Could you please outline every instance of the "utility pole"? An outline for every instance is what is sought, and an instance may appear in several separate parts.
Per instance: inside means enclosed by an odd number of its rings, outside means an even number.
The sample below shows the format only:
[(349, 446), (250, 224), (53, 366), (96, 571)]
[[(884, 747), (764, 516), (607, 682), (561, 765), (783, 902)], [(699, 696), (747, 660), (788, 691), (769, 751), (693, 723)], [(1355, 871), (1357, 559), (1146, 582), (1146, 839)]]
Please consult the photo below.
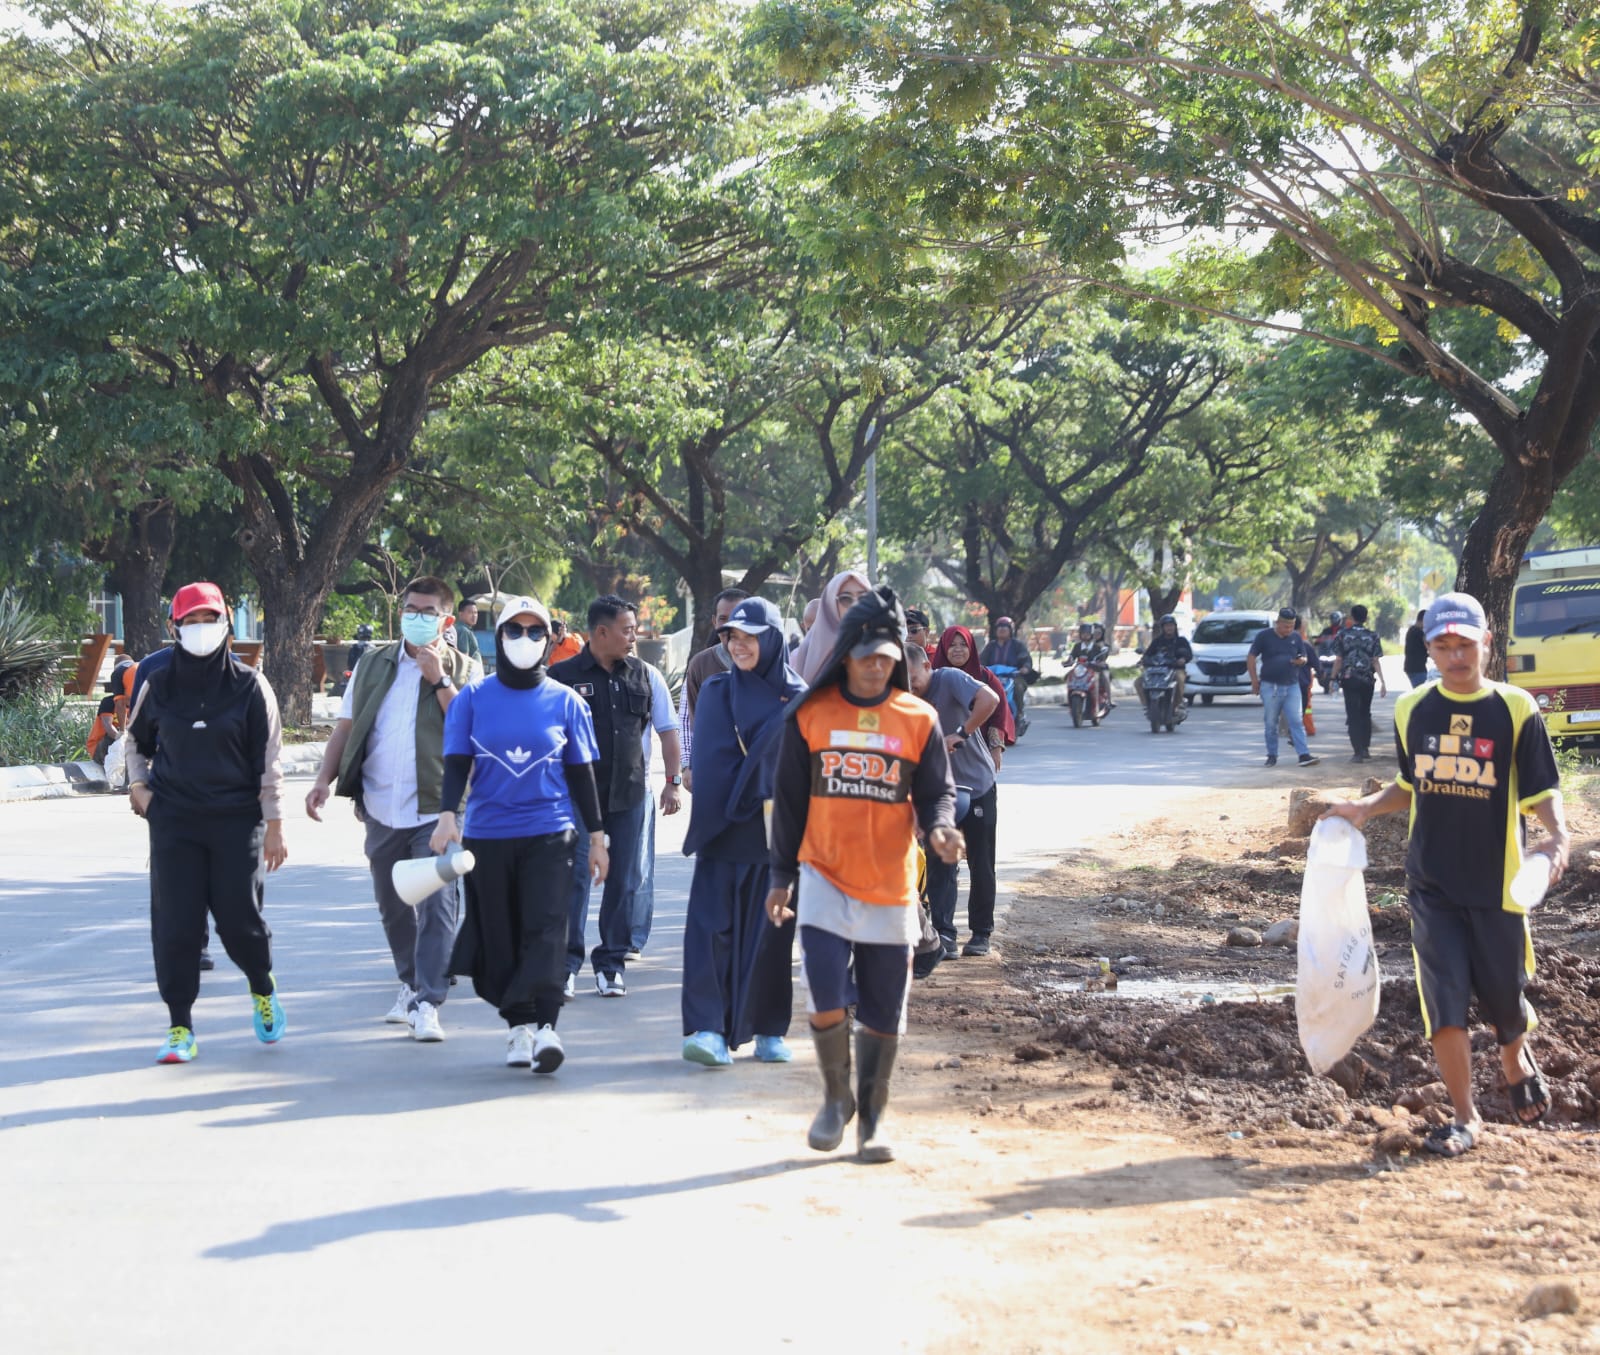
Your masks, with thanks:
[(875, 588), (879, 582), (878, 569), (878, 515), (876, 467), (876, 447), (878, 435), (878, 423), (875, 418), (868, 426), (866, 440), (870, 449), (866, 464), (866, 508), (868, 543), (868, 578)]

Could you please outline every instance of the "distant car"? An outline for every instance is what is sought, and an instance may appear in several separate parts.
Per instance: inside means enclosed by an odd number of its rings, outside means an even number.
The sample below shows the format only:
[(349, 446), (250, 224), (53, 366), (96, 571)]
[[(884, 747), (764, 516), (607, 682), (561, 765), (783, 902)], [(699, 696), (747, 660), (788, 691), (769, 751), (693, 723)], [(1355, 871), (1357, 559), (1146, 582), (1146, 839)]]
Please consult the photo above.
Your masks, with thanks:
[(1275, 613), (1266, 611), (1212, 612), (1198, 623), (1190, 640), (1195, 659), (1187, 666), (1186, 696), (1198, 696), (1204, 705), (1211, 705), (1216, 696), (1251, 696), (1251, 689), (1246, 660), (1251, 644), (1258, 633), (1272, 625)]

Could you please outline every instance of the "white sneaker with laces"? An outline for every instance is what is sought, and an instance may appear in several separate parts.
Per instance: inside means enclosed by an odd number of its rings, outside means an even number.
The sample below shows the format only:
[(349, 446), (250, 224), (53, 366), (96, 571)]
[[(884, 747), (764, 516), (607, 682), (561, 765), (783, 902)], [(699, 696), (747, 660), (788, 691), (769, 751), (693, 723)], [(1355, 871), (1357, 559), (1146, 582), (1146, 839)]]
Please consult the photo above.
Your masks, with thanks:
[(535, 1039), (535, 1027), (525, 1024), (513, 1027), (510, 1032), (507, 1044), (506, 1065), (510, 1067), (529, 1067), (533, 1062)]
[(595, 983), (597, 992), (603, 997), (625, 997), (628, 993), (621, 973), (613, 972), (600, 972), (595, 975)]
[(564, 984), (563, 997), (564, 1001), (571, 1001), (575, 999), (576, 995), (576, 975), (572, 973), (568, 973)]
[(385, 1019), (386, 1023), (402, 1025), (409, 1024), (410, 1020), (410, 1004), (417, 994), (407, 985), (401, 984), (396, 1000)]
[(538, 1027), (533, 1038), (531, 1063), (533, 1071), (539, 1074), (553, 1073), (561, 1064), (564, 1058), (564, 1051), (561, 1040), (552, 1026), (546, 1024)]
[(419, 1042), (439, 1042), (445, 1039), (437, 1008), (431, 1003), (424, 1000), (419, 1002), (411, 1014), (411, 1030), (413, 1039)]

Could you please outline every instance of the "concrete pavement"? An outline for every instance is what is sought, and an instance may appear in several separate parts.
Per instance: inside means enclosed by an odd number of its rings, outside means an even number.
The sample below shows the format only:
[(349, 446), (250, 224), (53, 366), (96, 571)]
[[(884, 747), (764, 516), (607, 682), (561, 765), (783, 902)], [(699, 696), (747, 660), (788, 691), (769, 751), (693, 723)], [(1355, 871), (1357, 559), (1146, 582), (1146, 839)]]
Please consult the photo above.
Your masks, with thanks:
[[(289, 1033), (273, 1048), (253, 1040), (243, 979), (220, 954), (196, 1010), (200, 1060), (185, 1068), (151, 1063), (166, 1023), (150, 970), (144, 830), (119, 796), (0, 806), (0, 1191), (9, 1225), (0, 1236), (0, 1348), (10, 1352), (357, 1351), (497, 1341), (577, 1343), (583, 1350), (925, 1350), (953, 1328), (968, 1284), (984, 1285), (987, 1249), (1015, 1220), (998, 1207), (973, 1227), (929, 1226), (928, 1219), (971, 1212), (962, 1181), (939, 1167), (971, 1143), (947, 1125), (896, 1121), (903, 1161), (881, 1169), (807, 1151), (803, 1136), (818, 1095), (801, 1013), (794, 1024), (795, 1064), (705, 1071), (679, 1059), (678, 960), (690, 864), (678, 852), (683, 819), (662, 821), (655, 932), (624, 1000), (600, 1000), (589, 985), (561, 1019), (569, 1061), (549, 1080), (503, 1067), (504, 1026), (463, 984), (443, 1009), (448, 1042), (422, 1047), (382, 1020), (396, 988), (352, 817), (341, 803), (322, 826), (303, 819), (304, 781), (290, 783), (289, 865), (267, 886)], [(1139, 818), (1197, 808), (1228, 784), (1293, 784), (1294, 770), (1262, 775), (1258, 705), (1218, 701), (1171, 735), (1152, 736), (1126, 701), (1100, 729), (1073, 730), (1064, 710), (1042, 710), (1003, 772), (999, 835), (1003, 877), (1014, 879)], [(1330, 719), (1318, 750), (1348, 755)], [(919, 1050), (914, 993), (907, 1058)]]

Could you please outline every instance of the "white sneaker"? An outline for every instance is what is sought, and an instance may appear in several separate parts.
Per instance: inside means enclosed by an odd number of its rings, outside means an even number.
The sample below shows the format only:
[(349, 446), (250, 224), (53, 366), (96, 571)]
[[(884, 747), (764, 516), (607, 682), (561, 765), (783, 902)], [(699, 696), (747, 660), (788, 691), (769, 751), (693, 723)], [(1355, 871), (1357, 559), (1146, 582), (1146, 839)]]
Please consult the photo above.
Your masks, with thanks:
[(445, 1039), (437, 1008), (430, 1002), (422, 1000), (411, 1014), (411, 1031), (413, 1039), (419, 1042), (439, 1042)]
[(576, 995), (576, 975), (572, 973), (568, 973), (565, 980), (563, 995), (563, 1001), (571, 1001), (575, 999)]
[(561, 1040), (552, 1026), (542, 1025), (537, 1028), (533, 1038), (531, 1059), (533, 1071), (540, 1074), (554, 1073), (564, 1060), (564, 1051)]
[(526, 1024), (513, 1027), (508, 1038), (505, 1064), (510, 1067), (529, 1067), (533, 1061), (535, 1042), (535, 1027)]
[(401, 984), (396, 1000), (385, 1019), (386, 1023), (402, 1025), (409, 1024), (410, 1020), (410, 1004), (417, 994), (407, 985)]
[(595, 975), (596, 990), (601, 997), (624, 997), (628, 994), (622, 974), (617, 972), (600, 972)]

